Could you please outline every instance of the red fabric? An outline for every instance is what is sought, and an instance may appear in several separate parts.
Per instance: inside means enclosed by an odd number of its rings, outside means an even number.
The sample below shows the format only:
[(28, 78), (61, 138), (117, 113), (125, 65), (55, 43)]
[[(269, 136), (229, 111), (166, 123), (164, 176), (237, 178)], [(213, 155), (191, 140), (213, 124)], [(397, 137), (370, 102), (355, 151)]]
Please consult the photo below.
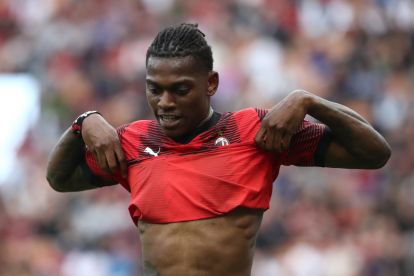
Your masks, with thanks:
[(305, 120), (301, 125), (295, 134), (292, 138), (288, 150), (283, 154), (282, 161), (282, 165), (310, 166), (314, 166), (314, 153), (318, 145), (319, 141), (325, 130), (326, 126), (321, 124), (316, 124)]
[(121, 171), (111, 174), (100, 169), (98, 163), (94, 158), (91, 152), (87, 150), (85, 154), (86, 162), (89, 168), (93, 173), (94, 174), (100, 178), (101, 178), (121, 184), (126, 190), (130, 191), (129, 182), (128, 184), (128, 179), (123, 178), (120, 172)]
[[(122, 183), (131, 193), (129, 209), (131, 217), (135, 223), (139, 220), (155, 223), (165, 223), (194, 220), (218, 216), (226, 213), (240, 206), (251, 208), (268, 209), (272, 190), (272, 183), (276, 179), (281, 164), (290, 165), (313, 165), (313, 156), (325, 126), (305, 121), (292, 139), (291, 146), (286, 152), (279, 154), (263, 151), (255, 146), (254, 138), (260, 126), (260, 120), (266, 112), (250, 108), (234, 113), (224, 113), (216, 125), (197, 136), (188, 144), (178, 144), (164, 135), (155, 121), (137, 121), (119, 131), (122, 146), (129, 164), (128, 173), (128, 183)], [(103, 174), (92, 160), (91, 156), (87, 156), (87, 163), (95, 174), (107, 178), (116, 179), (116, 177)]]

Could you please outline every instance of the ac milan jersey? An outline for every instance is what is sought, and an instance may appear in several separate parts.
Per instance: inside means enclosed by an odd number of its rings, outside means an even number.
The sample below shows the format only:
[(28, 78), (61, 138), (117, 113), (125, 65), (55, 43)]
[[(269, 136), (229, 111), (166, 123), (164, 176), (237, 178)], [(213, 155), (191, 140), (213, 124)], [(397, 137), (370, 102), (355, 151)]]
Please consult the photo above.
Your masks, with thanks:
[(140, 220), (153, 223), (165, 223), (195, 220), (223, 215), (240, 206), (266, 210), (269, 206), (273, 183), (277, 176), (281, 165), (322, 166), (323, 146), (321, 140), (328, 128), (324, 125), (304, 121), (292, 138), (289, 148), (281, 153), (265, 151), (255, 146), (254, 139), (266, 110), (249, 108), (236, 112), (224, 113), (215, 125), (196, 136), (186, 144), (180, 144), (166, 136), (156, 121), (150, 120), (137, 121), (118, 129), (121, 145), (128, 163), (128, 179), (122, 179), (119, 174), (110, 175), (100, 170), (90, 153), (86, 152), (86, 162), (93, 174), (102, 178), (108, 178), (118, 182), (131, 193), (129, 212), (135, 224)]

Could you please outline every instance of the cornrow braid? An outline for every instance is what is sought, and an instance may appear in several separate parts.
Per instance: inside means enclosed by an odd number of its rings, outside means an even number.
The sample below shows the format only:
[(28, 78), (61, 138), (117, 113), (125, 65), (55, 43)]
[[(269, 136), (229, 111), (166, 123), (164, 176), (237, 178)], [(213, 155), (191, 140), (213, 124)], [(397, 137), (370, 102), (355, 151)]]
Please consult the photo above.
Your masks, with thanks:
[(192, 56), (202, 61), (210, 72), (213, 68), (213, 60), (211, 48), (206, 42), (204, 33), (199, 30), (197, 24), (182, 23), (181, 25), (169, 27), (159, 32), (148, 49), (146, 55), (146, 64), (147, 66), (149, 57), (181, 57)]

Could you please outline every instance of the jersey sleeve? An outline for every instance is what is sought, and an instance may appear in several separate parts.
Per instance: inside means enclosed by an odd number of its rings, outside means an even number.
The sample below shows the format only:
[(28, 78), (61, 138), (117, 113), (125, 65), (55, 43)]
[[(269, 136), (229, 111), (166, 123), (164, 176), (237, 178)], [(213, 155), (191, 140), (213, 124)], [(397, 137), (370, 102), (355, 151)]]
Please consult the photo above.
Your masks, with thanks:
[[(129, 191), (128, 181), (122, 176), (120, 171), (115, 171), (117, 172), (111, 173), (107, 172), (100, 168), (91, 151), (85, 149), (84, 159), (81, 165), (82, 170), (88, 179), (91, 184), (97, 187), (100, 187), (112, 185), (119, 183), (123, 186)], [(122, 140), (123, 127), (117, 130), (120, 140)]]
[[(291, 139), (289, 147), (286, 151), (281, 154), (281, 159), (282, 165), (311, 166), (325, 167), (324, 161), (327, 148), (332, 139), (332, 134), (328, 126), (320, 123), (313, 123), (307, 120), (304, 120)], [(266, 115), (269, 110), (263, 109), (255, 109), (258, 117), (261, 122)]]
[(332, 138), (331, 130), (326, 125), (318, 123), (314, 123), (304, 120), (296, 133), (292, 137), (288, 150), (283, 153), (282, 164), (285, 165), (308, 166), (316, 166), (323, 167), (325, 166), (324, 161), (327, 148)]

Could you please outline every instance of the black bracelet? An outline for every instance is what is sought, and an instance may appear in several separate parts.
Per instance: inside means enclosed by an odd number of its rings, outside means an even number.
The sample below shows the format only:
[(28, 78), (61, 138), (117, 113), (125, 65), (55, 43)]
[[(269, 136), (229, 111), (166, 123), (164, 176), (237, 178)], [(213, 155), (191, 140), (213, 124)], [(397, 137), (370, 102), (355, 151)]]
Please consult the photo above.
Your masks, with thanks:
[(97, 114), (102, 115), (97, 111), (87, 111), (76, 118), (71, 127), (72, 133), (79, 137), (81, 136), (82, 124), (84, 120), (85, 119), (89, 116), (93, 114)]

